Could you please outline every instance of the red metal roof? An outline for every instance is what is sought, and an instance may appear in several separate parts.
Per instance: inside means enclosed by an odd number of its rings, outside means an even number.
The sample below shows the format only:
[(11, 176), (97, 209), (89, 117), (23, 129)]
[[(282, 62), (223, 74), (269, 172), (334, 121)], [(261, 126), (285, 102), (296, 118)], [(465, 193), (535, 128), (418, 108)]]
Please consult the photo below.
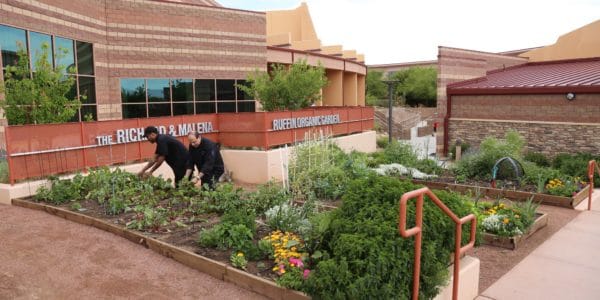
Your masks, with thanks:
[(535, 62), (487, 72), (486, 76), (465, 81), (454, 83), (447, 86), (447, 91), (449, 95), (466, 94), (504, 94), (537, 93), (582, 92), (600, 92), (600, 57), (595, 58), (540, 62)]

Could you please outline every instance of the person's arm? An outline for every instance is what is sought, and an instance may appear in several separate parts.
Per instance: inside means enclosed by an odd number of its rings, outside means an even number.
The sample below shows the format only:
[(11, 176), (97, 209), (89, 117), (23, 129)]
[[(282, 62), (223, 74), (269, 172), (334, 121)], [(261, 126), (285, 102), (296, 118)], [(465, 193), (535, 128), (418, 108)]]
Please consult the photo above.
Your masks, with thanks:
[(145, 165), (143, 169), (139, 171), (137, 175), (140, 177), (143, 177), (147, 170), (153, 166), (156, 162), (157, 158), (157, 155), (155, 155), (155, 157)]
[[(151, 176), (154, 171), (161, 166), (165, 159), (165, 157), (161, 155), (155, 154), (155, 156), (153, 160), (149, 162), (148, 163), (138, 174), (138, 176), (143, 177)], [(151, 169), (148, 171), (146, 170)]]

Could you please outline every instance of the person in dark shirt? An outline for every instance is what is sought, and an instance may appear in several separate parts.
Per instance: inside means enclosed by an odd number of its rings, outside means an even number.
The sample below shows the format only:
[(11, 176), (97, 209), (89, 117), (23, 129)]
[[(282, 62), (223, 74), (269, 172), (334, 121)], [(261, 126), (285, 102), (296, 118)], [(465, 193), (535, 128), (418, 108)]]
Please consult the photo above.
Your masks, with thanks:
[(214, 188), (216, 182), (224, 172), (224, 163), (220, 153), (218, 145), (209, 139), (203, 137), (198, 133), (189, 133), (188, 138), (190, 143), (189, 148), (189, 154), (190, 158), (187, 169), (186, 176), (190, 176), (193, 172), (195, 166), (198, 170), (201, 185), (207, 183), (210, 188)]
[(165, 160), (173, 171), (175, 176), (175, 186), (177, 187), (180, 180), (185, 176), (189, 158), (189, 155), (183, 143), (169, 135), (159, 134), (157, 128), (153, 126), (149, 126), (145, 128), (144, 135), (150, 143), (156, 143), (156, 147), (154, 159), (147, 164), (137, 175), (143, 178), (153, 175), (152, 174)]

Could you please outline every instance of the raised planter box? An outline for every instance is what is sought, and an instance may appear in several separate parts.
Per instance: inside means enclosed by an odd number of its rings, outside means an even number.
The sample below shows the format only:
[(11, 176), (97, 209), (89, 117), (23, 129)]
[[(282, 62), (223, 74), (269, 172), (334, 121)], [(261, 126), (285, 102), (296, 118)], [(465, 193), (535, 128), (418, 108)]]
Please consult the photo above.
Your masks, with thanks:
[(222, 263), (174, 246), (145, 235), (144, 234), (79, 213), (48, 205), (29, 201), (21, 199), (12, 199), (12, 205), (37, 210), (44, 211), (50, 214), (81, 224), (95, 227), (102, 230), (107, 231), (150, 249), (166, 257), (171, 258), (189, 267), (221, 280), (235, 284), (243, 288), (264, 296), (270, 299), (283, 300), (305, 300), (312, 299), (307, 295), (297, 291), (291, 290), (278, 286), (276, 283), (237, 269)]
[(487, 187), (479, 187), (467, 185), (419, 180), (414, 179), (412, 183), (425, 185), (431, 189), (452, 190), (464, 194), (468, 192), (475, 193), (478, 188), (482, 196), (487, 196), (493, 198), (499, 197), (517, 201), (525, 201), (533, 197), (533, 202), (541, 202), (542, 204), (570, 208), (574, 209), (577, 205), (587, 198), (589, 189), (589, 184), (572, 197), (567, 197), (544, 194), (510, 190), (506, 190)]
[(488, 233), (482, 233), (482, 244), (490, 245), (509, 249), (514, 250), (523, 242), (533, 234), (539, 230), (547, 225), (548, 221), (548, 214), (544, 213), (536, 213), (536, 219), (530, 228), (527, 232), (521, 235), (513, 237), (504, 237)]

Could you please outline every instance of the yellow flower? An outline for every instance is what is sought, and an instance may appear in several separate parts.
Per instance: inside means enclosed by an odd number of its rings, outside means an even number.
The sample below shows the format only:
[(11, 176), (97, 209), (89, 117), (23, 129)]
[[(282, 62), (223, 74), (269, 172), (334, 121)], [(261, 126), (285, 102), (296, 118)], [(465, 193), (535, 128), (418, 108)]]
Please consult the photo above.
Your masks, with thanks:
[(238, 257), (242, 257), (245, 255), (241, 252), (238, 252), (237, 255)]
[(504, 224), (508, 224), (510, 220), (508, 218), (504, 218), (503, 222)]

